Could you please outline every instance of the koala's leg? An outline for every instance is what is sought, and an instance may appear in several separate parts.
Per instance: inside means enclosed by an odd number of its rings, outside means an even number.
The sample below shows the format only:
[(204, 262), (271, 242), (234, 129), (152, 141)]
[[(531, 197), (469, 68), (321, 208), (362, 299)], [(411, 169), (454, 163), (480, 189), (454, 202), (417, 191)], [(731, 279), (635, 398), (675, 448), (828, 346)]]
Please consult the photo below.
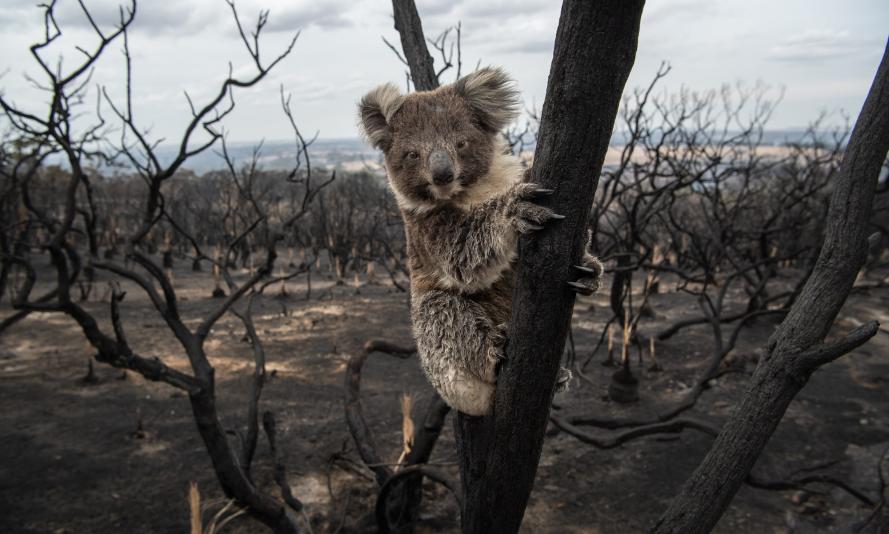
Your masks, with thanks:
[(459, 294), (435, 290), (416, 295), (412, 300), (412, 324), (421, 364), (431, 384), (451, 407), (469, 415), (484, 415), (490, 413), (495, 388), (497, 363), (503, 358), (505, 338), (503, 329), (494, 324), (479, 303)]

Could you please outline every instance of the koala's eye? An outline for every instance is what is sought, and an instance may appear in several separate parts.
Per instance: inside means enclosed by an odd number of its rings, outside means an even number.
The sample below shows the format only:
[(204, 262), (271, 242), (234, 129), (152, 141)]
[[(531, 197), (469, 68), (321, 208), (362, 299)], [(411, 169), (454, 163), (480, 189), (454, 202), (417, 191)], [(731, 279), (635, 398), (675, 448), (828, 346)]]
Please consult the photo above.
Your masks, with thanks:
[(406, 155), (407, 159), (412, 160), (416, 160), (419, 158), (419, 154), (415, 151), (409, 151)]
[(456, 145), (457, 149), (463, 149), (467, 147), (468, 146), (468, 142), (464, 140), (460, 140)]

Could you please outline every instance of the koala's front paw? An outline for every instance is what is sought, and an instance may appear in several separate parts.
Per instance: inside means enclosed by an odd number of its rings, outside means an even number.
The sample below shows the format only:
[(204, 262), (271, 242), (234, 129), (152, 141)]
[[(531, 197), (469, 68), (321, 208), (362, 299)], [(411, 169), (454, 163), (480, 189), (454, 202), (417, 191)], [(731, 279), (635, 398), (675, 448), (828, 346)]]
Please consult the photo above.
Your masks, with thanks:
[(563, 215), (557, 214), (551, 209), (531, 202), (531, 200), (543, 196), (553, 194), (552, 190), (540, 188), (538, 185), (530, 183), (521, 183), (516, 185), (510, 190), (507, 207), (507, 215), (515, 229), (523, 235), (543, 228), (542, 224), (550, 220), (556, 220), (565, 219)]
[(568, 282), (569, 288), (579, 294), (584, 295), (590, 295), (596, 291), (599, 287), (601, 278), (604, 268), (599, 259), (589, 253), (585, 253), (581, 265), (575, 265), (574, 267), (580, 274), (579, 278), (573, 282)]

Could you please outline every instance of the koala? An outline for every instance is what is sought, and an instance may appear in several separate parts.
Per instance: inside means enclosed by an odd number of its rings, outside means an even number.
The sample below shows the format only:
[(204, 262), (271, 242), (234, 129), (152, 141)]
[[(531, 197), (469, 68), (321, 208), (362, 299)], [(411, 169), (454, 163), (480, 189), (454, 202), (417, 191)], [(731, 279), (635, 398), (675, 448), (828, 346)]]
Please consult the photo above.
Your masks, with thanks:
[[(519, 235), (540, 230), (546, 222), (565, 218), (533, 200), (552, 193), (524, 180), (526, 173), (519, 159), (511, 154), (500, 131), (518, 115), (518, 93), (509, 77), (500, 68), (484, 68), (438, 89), (404, 95), (391, 83), (370, 91), (359, 103), (360, 124), (367, 141), (383, 152), (388, 179), (403, 217), (408, 249), (412, 327), (422, 368), (433, 386), (451, 407), (471, 416), (491, 413), (499, 363), (505, 356), (506, 327), (511, 317), (513, 273)], [(570, 289), (584, 295), (597, 290), (603, 267), (595, 257), (585, 254), (577, 282), (569, 282)], [(566, 383), (571, 374), (564, 370), (560, 379)]]

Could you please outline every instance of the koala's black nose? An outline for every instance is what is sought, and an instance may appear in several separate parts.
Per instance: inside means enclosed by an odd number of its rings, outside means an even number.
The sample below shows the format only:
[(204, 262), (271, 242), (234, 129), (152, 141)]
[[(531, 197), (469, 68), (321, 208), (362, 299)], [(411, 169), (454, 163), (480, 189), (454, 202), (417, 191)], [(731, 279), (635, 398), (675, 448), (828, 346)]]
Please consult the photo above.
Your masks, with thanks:
[(444, 151), (438, 150), (432, 152), (429, 157), (429, 164), (433, 182), (437, 185), (445, 185), (453, 181), (454, 177), (454, 173), (453, 164), (449, 155)]
[(454, 178), (453, 171), (448, 169), (441, 171), (437, 173), (433, 173), (433, 182), (437, 185), (445, 185), (453, 181)]

